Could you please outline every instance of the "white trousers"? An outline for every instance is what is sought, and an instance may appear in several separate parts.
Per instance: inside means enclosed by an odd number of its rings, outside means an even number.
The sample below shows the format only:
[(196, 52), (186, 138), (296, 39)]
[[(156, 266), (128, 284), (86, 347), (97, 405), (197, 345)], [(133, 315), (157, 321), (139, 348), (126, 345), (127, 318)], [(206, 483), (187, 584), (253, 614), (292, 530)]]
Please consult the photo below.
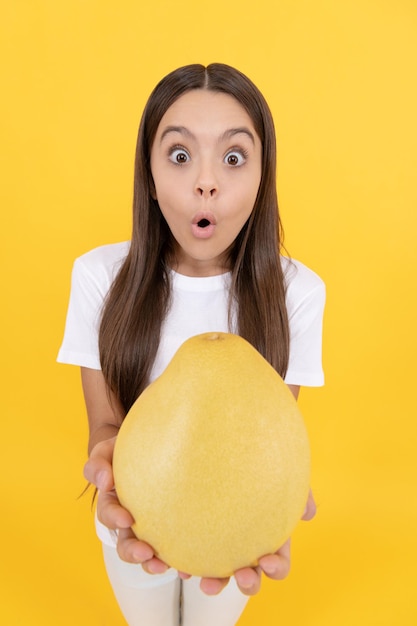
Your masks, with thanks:
[(199, 589), (200, 579), (195, 577), (182, 581), (174, 569), (162, 575), (152, 575), (145, 573), (141, 566), (127, 563), (120, 559), (114, 547), (103, 544), (104, 559), (108, 576), (120, 608), (129, 626), (234, 626), (242, 613), (249, 598), (240, 592), (234, 579), (231, 578), (226, 588), (217, 596), (208, 596)]

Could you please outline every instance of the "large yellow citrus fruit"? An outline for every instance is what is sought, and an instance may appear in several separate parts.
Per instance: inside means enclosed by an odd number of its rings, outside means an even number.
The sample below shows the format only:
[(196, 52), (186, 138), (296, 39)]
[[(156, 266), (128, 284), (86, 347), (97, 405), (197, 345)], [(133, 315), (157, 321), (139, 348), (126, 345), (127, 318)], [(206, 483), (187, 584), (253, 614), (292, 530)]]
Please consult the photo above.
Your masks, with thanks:
[(127, 415), (117, 438), (114, 455), (114, 476), (118, 498), (136, 519), (133, 529), (137, 536), (151, 545), (161, 559), (174, 568), (198, 576), (224, 577), (245, 566), (254, 565), (262, 555), (275, 552), (289, 536), (303, 513), (309, 490), (310, 456), (306, 429), (295, 399), (279, 375), (249, 343), (236, 335), (224, 333), (206, 333), (187, 340), (179, 349), (163, 373), (140, 396)]

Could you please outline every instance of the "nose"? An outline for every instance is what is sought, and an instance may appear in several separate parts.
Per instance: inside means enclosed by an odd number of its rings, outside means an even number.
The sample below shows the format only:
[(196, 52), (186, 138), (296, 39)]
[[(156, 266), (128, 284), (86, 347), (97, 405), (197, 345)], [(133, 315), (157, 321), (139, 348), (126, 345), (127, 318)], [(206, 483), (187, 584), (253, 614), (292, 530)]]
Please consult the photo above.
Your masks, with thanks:
[(214, 187), (205, 187), (202, 185), (197, 187), (197, 192), (200, 196), (208, 198), (216, 195), (217, 189)]
[(203, 167), (199, 172), (196, 181), (195, 188), (195, 192), (200, 196), (206, 198), (214, 197), (218, 192), (218, 184), (214, 173), (212, 169), (207, 167)]

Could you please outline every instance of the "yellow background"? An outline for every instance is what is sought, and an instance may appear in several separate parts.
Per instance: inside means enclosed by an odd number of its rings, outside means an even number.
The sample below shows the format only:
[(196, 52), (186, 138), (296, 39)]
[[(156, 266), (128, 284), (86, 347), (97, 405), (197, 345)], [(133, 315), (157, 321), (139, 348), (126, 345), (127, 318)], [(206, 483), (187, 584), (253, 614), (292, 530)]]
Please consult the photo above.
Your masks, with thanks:
[(84, 485), (81, 469), (85, 459), (87, 430), (77, 368), (54, 364), (64, 325), (72, 260), (92, 246), (129, 238), (134, 144), (141, 111), (153, 85), (170, 70), (185, 63), (222, 61), (236, 66), (249, 75), (268, 98), (276, 123), (279, 148), (279, 196), (289, 252), (316, 270), (328, 284), (324, 348), (326, 388), (302, 391), (300, 402), (308, 424), (313, 452), (313, 485), (318, 505), (317, 519), (296, 529), (293, 544), (293, 572), (284, 583), (264, 581), (261, 593), (251, 601), (238, 626), (300, 625), (320, 626), (416, 624), (417, 498), (415, 386), (416, 382), (417, 150), (416, 110), (417, 14), (416, 0), (267, 0), (211, 3), (127, 0), (12, 0), (0, 2), (1, 235), (1, 486), (0, 623), (10, 625), (118, 625), (123, 623), (105, 577), (92, 524), (88, 498), (76, 499)]

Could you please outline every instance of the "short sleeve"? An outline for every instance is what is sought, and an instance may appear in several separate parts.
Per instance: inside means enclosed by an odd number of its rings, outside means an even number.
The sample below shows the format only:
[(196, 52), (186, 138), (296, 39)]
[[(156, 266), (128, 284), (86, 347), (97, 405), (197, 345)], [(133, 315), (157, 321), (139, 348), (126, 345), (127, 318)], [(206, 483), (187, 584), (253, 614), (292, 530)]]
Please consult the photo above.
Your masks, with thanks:
[(121, 243), (100, 247), (78, 258), (74, 263), (72, 271), (70, 296), (63, 339), (57, 358), (58, 362), (86, 367), (101, 370), (99, 355), (98, 338), (100, 319), (104, 301), (120, 265), (120, 260), (125, 257), (126, 249)]
[(288, 384), (304, 386), (322, 386), (324, 382), (324, 374), (322, 364), (322, 339), (324, 307), (326, 294), (325, 285), (321, 278), (311, 270), (299, 262), (291, 260), (286, 268), (287, 290), (287, 307), (290, 331), (290, 351), (288, 369), (284, 380)]

